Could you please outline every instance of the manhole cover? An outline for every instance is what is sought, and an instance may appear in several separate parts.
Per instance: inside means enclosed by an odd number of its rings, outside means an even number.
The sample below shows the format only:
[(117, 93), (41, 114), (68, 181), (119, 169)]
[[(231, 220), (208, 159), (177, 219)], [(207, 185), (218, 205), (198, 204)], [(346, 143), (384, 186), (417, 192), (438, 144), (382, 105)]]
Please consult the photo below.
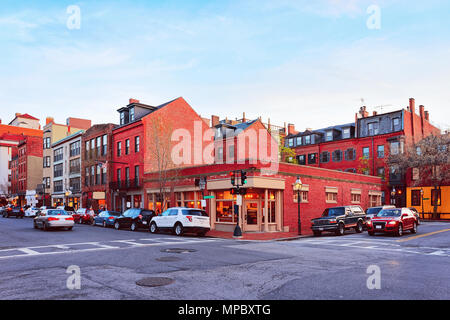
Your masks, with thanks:
[(164, 262), (170, 262), (182, 260), (180, 258), (171, 256), (172, 257), (161, 257), (156, 259), (157, 261)]
[(148, 287), (154, 287), (165, 286), (173, 283), (175, 281), (174, 280), (170, 278), (160, 277), (147, 277), (149, 278), (144, 278), (137, 281), (136, 280), (136, 284), (139, 286)]
[(176, 248), (169, 248), (167, 249), (161, 249), (161, 252), (172, 253), (186, 253), (195, 252), (198, 250), (192, 249)]

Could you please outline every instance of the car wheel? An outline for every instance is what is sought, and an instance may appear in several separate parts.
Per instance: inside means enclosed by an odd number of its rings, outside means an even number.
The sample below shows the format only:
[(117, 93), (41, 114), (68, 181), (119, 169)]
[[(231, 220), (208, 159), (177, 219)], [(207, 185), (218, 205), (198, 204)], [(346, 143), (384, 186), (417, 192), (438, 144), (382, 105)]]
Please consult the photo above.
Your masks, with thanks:
[(402, 224), (399, 224), (397, 232), (397, 236), (400, 237), (403, 235), (403, 228)]
[(103, 225), (102, 223), (103, 228), (106, 228), (107, 226), (106, 221), (103, 221)]
[(358, 233), (362, 233), (363, 231), (363, 225), (361, 221), (358, 221), (356, 228), (355, 226), (355, 231)]
[(155, 222), (152, 222), (150, 226), (150, 232), (153, 233), (157, 233), (158, 229), (157, 231), (157, 226)]
[(182, 227), (181, 223), (177, 223), (174, 228), (174, 231), (175, 235), (180, 236), (184, 235), (183, 234), (183, 225)]
[(121, 229), (120, 228), (120, 223), (119, 222), (115, 222), (114, 224), (114, 228), (117, 230)]
[(343, 223), (339, 223), (338, 229), (336, 231), (336, 235), (341, 236), (343, 236), (345, 232), (345, 227)]
[(319, 231), (313, 231), (314, 236), (317, 237), (321, 236), (322, 233)]
[(412, 230), (411, 228), (411, 233), (414, 234), (418, 233), (417, 232), (417, 223), (414, 223), (413, 226)]
[(130, 227), (131, 232), (132, 231), (136, 231), (137, 227), (135, 222), (133, 222)]

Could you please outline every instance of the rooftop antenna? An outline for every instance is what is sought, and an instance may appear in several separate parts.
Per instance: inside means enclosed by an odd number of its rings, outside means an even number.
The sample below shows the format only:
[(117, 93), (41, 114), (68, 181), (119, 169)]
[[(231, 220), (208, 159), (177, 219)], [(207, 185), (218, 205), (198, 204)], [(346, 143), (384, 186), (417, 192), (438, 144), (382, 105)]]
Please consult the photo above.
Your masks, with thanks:
[(387, 105), (383, 105), (372, 107), (375, 109), (380, 109), (381, 113), (383, 113), (383, 109), (386, 107), (389, 107), (393, 105), (391, 104), (385, 104)]

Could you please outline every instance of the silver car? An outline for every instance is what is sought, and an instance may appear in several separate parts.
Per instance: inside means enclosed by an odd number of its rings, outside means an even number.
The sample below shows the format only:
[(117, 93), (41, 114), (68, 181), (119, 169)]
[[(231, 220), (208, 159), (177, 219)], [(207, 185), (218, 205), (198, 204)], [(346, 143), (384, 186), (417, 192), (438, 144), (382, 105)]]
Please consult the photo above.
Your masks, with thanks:
[(68, 213), (64, 210), (56, 209), (47, 209), (45, 210), (41, 210), (38, 214), (34, 219), (33, 224), (35, 229), (41, 228), (45, 231), (54, 228), (64, 228), (68, 230), (72, 230), (74, 223), (74, 218)]

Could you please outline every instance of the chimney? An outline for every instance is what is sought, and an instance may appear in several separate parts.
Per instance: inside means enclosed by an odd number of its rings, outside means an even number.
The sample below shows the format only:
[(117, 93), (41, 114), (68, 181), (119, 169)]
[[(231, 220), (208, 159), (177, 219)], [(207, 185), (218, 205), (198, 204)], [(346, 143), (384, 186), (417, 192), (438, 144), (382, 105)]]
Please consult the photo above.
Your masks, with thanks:
[(364, 106), (360, 108), (359, 114), (360, 114), (362, 118), (365, 118), (369, 116), (369, 111), (368, 113), (367, 108), (368, 107)]
[(425, 120), (429, 121), (429, 111), (426, 111), (424, 112)]
[(425, 111), (424, 108), (426, 108), (422, 105), (420, 105), (419, 108), (419, 114), (421, 118), (425, 118), (424, 111)]
[(288, 133), (289, 135), (294, 134), (298, 133), (295, 131), (295, 126), (294, 124), (290, 124), (289, 122), (288, 127)]
[(1, 118), (0, 120), (0, 124), (2, 124)]
[(140, 103), (140, 101), (136, 99), (130, 98), (129, 100), (129, 104)]
[(17, 117), (21, 116), (21, 113), (15, 113), (15, 117)]
[(411, 113), (415, 113), (415, 100), (414, 98), (410, 98), (409, 101), (410, 111)]
[(46, 120), (46, 125), (47, 125), (54, 122), (54, 118), (52, 117), (47, 117)]
[(246, 115), (244, 111), (243, 113), (243, 117), (242, 122), (245, 123), (246, 121)]
[(219, 116), (213, 115), (211, 117), (211, 127), (214, 127), (220, 123), (220, 120)]

